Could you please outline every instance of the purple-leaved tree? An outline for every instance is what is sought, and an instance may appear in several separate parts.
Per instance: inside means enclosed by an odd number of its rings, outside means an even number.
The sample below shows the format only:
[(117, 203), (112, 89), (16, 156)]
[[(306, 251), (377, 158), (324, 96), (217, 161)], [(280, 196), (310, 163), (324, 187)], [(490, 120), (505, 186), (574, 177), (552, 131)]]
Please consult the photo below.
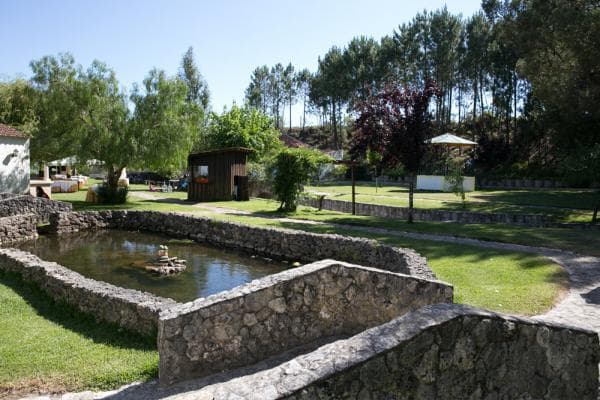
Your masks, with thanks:
[(369, 150), (381, 154), (383, 165), (393, 168), (401, 164), (410, 173), (409, 194), (409, 213), (408, 222), (413, 223), (413, 199), (416, 177), (423, 157), (428, 147), (427, 140), (433, 136), (432, 114), (428, 111), (431, 100), (434, 96), (440, 96), (441, 92), (435, 82), (429, 80), (423, 89), (390, 85), (359, 103), (355, 107), (358, 117), (355, 122), (356, 130), (351, 141), (350, 153), (353, 160), (363, 158)]

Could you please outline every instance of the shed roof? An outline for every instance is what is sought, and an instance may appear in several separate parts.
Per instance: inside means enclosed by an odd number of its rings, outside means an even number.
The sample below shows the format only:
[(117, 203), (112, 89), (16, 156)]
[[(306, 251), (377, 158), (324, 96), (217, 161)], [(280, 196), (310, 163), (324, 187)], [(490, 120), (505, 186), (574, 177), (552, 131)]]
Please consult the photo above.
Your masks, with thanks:
[(189, 157), (197, 156), (202, 155), (207, 155), (220, 154), (237, 152), (244, 153), (250, 153), (254, 151), (254, 150), (248, 148), (240, 147), (229, 147), (231, 148), (226, 148), (210, 150), (202, 151), (190, 154)]
[(0, 122), (0, 136), (5, 137), (27, 138), (27, 135), (8, 125), (2, 124)]

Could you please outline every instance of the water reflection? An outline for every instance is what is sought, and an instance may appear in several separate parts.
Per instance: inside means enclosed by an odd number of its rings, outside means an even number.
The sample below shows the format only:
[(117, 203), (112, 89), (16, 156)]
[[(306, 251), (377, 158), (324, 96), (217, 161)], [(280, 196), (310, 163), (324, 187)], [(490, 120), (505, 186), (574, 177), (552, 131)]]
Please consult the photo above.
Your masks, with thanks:
[[(45, 260), (57, 262), (80, 273), (86, 277), (111, 283), (116, 285), (145, 291), (184, 302), (200, 297), (204, 297), (283, 270), (287, 266), (277, 262), (268, 262), (260, 258), (253, 258), (228, 249), (220, 249), (153, 234), (113, 230), (102, 230), (69, 234), (41, 236), (35, 240), (24, 243), (19, 247), (33, 253)], [(169, 248), (169, 255), (185, 259), (188, 266), (185, 272), (175, 276), (161, 277), (146, 272), (142, 267), (146, 261), (154, 257), (160, 244), (167, 244)]]

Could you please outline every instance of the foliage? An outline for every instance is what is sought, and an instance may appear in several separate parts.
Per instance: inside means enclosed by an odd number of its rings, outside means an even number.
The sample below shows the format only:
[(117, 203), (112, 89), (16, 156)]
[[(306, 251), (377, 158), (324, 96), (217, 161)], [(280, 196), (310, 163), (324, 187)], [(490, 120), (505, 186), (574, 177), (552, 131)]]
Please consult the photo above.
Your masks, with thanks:
[(272, 159), (268, 168), (268, 174), (272, 183), (274, 195), (280, 202), (279, 210), (289, 212), (295, 211), (297, 206), (297, 198), (302, 191), (303, 185), (307, 183), (318, 171), (319, 165), (330, 161), (329, 157), (318, 151), (305, 148), (286, 148), (281, 151)]
[[(31, 62), (32, 72), (31, 87), (22, 89), (26, 93), (33, 92), (33, 111), (27, 113), (33, 117), (21, 118), (24, 124), (33, 127), (28, 131), (33, 135), (31, 149), (33, 160), (45, 162), (74, 155), (81, 160), (95, 159), (103, 162), (107, 172), (107, 184), (116, 192), (118, 178), (125, 167), (135, 167), (163, 172), (182, 169), (187, 156), (197, 138), (203, 115), (199, 104), (187, 101), (188, 89), (185, 83), (177, 78), (168, 78), (163, 71), (152, 70), (144, 81), (142, 88), (135, 86), (129, 99), (120, 88), (114, 71), (102, 62), (94, 61), (86, 71), (68, 54), (61, 54), (57, 57), (47, 56)], [(13, 95), (10, 107), (3, 105), (0, 115), (8, 113), (19, 104)], [(24, 86), (15, 81), (13, 88)]]
[(103, 184), (98, 187), (98, 193), (97, 191), (98, 199), (99, 204), (124, 204), (127, 202), (128, 190), (126, 187), (112, 187), (106, 184)]
[(30, 82), (22, 79), (18, 79), (12, 82), (0, 83), (0, 122), (13, 127), (27, 134), (34, 134), (37, 130), (37, 126), (38, 122), (36, 112), (36, 108), (37, 94)]
[(281, 145), (279, 138), (279, 132), (274, 128), (272, 119), (267, 116), (257, 109), (249, 107), (239, 107), (235, 105), (229, 110), (225, 110), (221, 115), (214, 113), (210, 114), (208, 127), (202, 137), (199, 149), (203, 150), (224, 148), (231, 147), (243, 147), (251, 149), (255, 151), (250, 155), (250, 159), (254, 161), (260, 160), (268, 154), (278, 149)]
[(208, 87), (208, 85), (201, 74), (194, 60), (193, 48), (189, 47), (182, 59), (181, 63), (181, 67), (178, 77), (185, 83), (188, 90), (187, 93), (187, 101), (197, 105), (205, 110), (209, 107), (210, 93)]
[(409, 223), (412, 223), (414, 181), (428, 146), (426, 142), (431, 137), (433, 132), (430, 114), (428, 110), (431, 99), (441, 93), (434, 82), (428, 81), (422, 90), (407, 87), (389, 86), (357, 105), (356, 110), (358, 117), (355, 123), (357, 130), (352, 139), (350, 153), (354, 160), (364, 157), (369, 150), (381, 154), (381, 163), (389, 168), (393, 168), (400, 164), (404, 166), (411, 176), (409, 195)]
[(462, 160), (449, 159), (448, 162), (448, 174), (444, 177), (450, 185), (450, 189), (455, 195), (461, 199), (463, 208), (465, 208), (466, 204), (466, 197), (464, 189), (464, 175), (463, 177), (464, 164)]

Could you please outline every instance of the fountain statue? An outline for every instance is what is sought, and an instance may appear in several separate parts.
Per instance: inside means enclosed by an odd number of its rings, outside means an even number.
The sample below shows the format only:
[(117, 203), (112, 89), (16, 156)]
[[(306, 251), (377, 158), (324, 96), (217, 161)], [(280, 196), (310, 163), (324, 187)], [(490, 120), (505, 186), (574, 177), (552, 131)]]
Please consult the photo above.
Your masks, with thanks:
[(157, 254), (157, 258), (149, 262), (145, 267), (146, 271), (152, 272), (161, 275), (170, 275), (183, 272), (186, 268), (186, 260), (180, 259), (176, 257), (169, 257), (168, 252), (168, 247), (165, 245), (160, 245)]

